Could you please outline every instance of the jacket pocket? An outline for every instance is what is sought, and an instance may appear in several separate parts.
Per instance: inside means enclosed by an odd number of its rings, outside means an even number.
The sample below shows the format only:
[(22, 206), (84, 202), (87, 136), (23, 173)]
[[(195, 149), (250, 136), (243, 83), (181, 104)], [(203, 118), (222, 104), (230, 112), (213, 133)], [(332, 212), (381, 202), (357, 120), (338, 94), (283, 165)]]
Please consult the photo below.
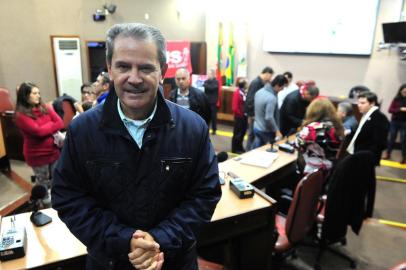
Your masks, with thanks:
[(93, 189), (97, 196), (103, 197), (108, 199), (108, 201), (117, 199), (121, 193), (125, 191), (125, 181), (124, 176), (123, 167), (121, 162), (115, 160), (103, 159), (94, 159), (86, 161), (86, 168), (90, 177)]
[(162, 159), (161, 162), (161, 172), (164, 177), (162, 177), (166, 180), (174, 181), (175, 182), (183, 182), (190, 172), (192, 162), (192, 158), (168, 158), (166, 159)]

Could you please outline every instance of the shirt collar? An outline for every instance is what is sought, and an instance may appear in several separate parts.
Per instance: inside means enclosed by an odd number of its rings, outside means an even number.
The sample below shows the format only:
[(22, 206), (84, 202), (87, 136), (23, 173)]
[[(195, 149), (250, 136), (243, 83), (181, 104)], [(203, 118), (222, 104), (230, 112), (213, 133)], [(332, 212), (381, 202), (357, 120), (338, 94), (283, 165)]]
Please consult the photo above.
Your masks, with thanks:
[(183, 95), (180, 89), (178, 88), (177, 92), (178, 96), (186, 97), (189, 96), (190, 90), (189, 88), (187, 92), (184, 96), (184, 93)]
[(377, 106), (372, 106), (374, 107), (371, 107), (367, 113), (361, 118), (365, 119), (368, 119), (374, 111), (375, 111), (379, 109)]
[(157, 107), (157, 101), (155, 101), (154, 109), (153, 110), (149, 117), (143, 120), (134, 120), (127, 117), (124, 113), (121, 108), (120, 100), (118, 98), (117, 100), (117, 109), (120, 117), (124, 124), (128, 123), (132, 123), (137, 126), (141, 127), (146, 125), (151, 121), (155, 114)]

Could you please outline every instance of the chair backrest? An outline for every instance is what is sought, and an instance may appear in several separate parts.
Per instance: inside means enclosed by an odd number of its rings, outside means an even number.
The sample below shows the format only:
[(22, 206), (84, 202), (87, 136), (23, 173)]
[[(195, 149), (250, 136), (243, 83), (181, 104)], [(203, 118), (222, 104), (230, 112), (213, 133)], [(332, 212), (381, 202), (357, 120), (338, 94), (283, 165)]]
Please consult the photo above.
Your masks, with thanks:
[(345, 155), (346, 154), (346, 150), (352, 138), (351, 136), (345, 136), (340, 145), (336, 155), (336, 160), (341, 160)]
[(8, 90), (4, 88), (0, 88), (0, 112), (10, 111), (14, 111), (14, 104), (11, 98)]
[(312, 227), (314, 223), (317, 212), (317, 207), (324, 180), (322, 170), (315, 170), (315, 171), (307, 175), (300, 180), (296, 187), (292, 201), (287, 215), (285, 228), (288, 241), (293, 244), (303, 239)]

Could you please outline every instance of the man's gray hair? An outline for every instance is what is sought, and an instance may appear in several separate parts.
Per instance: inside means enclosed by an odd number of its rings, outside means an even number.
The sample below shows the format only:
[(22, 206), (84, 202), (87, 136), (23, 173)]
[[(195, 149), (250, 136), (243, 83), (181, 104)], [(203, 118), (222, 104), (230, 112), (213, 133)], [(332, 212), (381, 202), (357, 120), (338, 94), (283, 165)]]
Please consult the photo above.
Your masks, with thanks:
[(166, 63), (166, 41), (160, 30), (152, 26), (147, 25), (139, 23), (125, 23), (121, 24), (117, 24), (113, 26), (107, 31), (106, 44), (106, 56), (107, 62), (110, 66), (111, 64), (114, 48), (114, 44), (115, 40), (118, 36), (123, 37), (130, 37), (139, 40), (152, 41), (156, 44), (157, 48), (157, 53), (160, 66), (162, 71)]
[(316, 97), (319, 95), (319, 88), (315, 86), (308, 86), (307, 89), (307, 91), (311, 97), (315, 98)]
[(353, 111), (352, 104), (349, 103), (349, 102), (343, 101), (345, 102), (341, 102), (336, 106), (339, 108), (347, 115), (345, 116), (349, 116), (352, 115)]

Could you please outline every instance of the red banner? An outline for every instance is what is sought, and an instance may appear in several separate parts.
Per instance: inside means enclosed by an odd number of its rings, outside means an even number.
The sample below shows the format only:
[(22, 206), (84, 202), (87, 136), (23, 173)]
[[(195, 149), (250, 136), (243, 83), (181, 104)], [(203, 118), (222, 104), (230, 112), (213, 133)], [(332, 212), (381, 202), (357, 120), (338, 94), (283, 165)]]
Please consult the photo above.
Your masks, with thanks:
[(186, 41), (167, 41), (167, 51), (166, 53), (168, 68), (164, 78), (171, 78), (175, 77), (176, 70), (180, 68), (186, 68), (192, 74), (192, 69), (190, 53), (190, 42)]

